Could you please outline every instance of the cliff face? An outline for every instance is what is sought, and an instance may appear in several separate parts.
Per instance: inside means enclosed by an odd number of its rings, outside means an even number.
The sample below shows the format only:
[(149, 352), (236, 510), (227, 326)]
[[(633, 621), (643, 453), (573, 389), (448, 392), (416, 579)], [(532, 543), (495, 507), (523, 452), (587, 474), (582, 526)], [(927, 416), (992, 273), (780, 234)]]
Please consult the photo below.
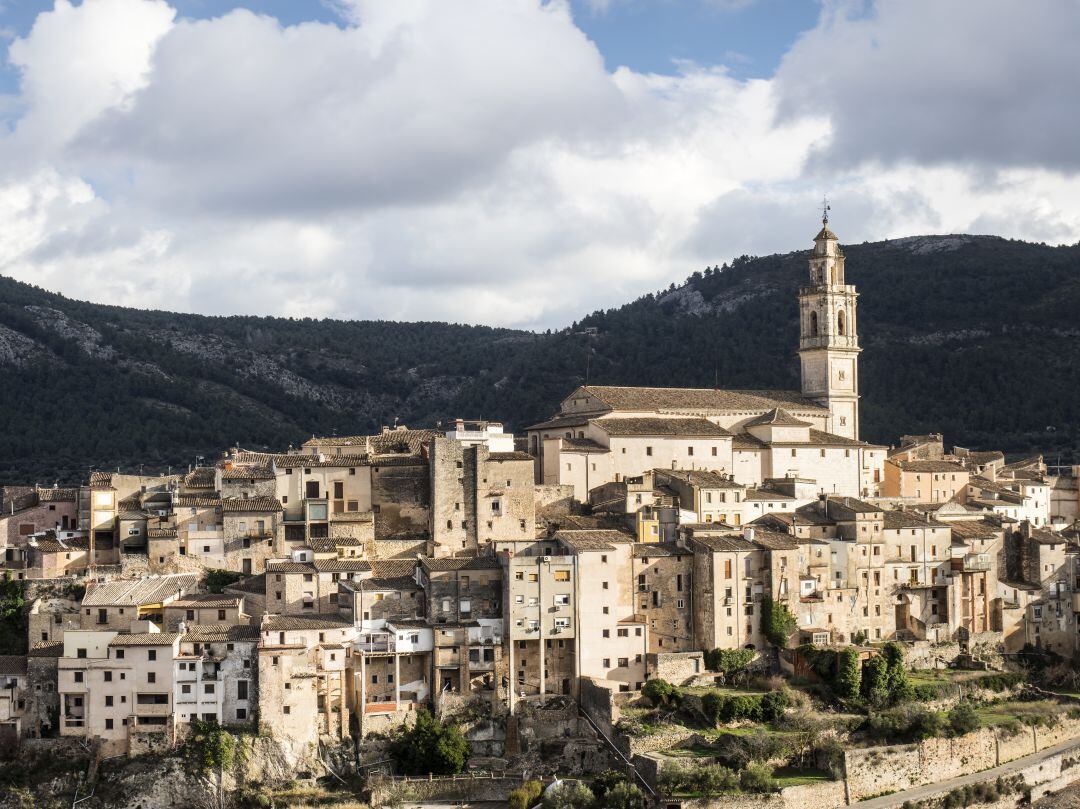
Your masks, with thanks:
[[(0, 483), (80, 479), (90, 466), (160, 469), (185, 465), (233, 444), (281, 449), (317, 433), (362, 434), (396, 422), (423, 426), (454, 417), (500, 418), (513, 430), (547, 417), (567, 393), (580, 383), (747, 388), (798, 387), (796, 292), (807, 276), (806, 251), (739, 260), (719, 271), (696, 272), (683, 284), (608, 311), (591, 314), (569, 329), (545, 334), (437, 323), (344, 322), (245, 317), (213, 318), (82, 303), (0, 277)], [(1016, 451), (1075, 452), (1078, 444), (1080, 363), (1080, 246), (1056, 248), (989, 237), (943, 235), (846, 246), (848, 281), (859, 289), (861, 415), (866, 439), (888, 442), (900, 434), (943, 430), (951, 443)]]

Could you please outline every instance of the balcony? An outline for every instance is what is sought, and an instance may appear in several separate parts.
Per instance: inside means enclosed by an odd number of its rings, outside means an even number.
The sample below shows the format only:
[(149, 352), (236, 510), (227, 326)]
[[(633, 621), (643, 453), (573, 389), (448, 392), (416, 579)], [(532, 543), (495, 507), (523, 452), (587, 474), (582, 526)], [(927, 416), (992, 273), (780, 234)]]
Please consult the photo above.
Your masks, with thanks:
[(968, 554), (962, 557), (956, 557), (951, 560), (951, 567), (954, 572), (984, 572), (989, 571), (991, 562), (989, 554)]

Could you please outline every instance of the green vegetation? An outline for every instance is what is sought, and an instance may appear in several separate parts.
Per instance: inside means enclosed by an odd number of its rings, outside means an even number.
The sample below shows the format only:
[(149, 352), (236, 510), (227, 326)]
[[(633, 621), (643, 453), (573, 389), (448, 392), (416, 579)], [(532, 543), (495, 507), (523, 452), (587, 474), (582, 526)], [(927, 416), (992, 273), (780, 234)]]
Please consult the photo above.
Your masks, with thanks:
[(981, 724), (980, 716), (971, 702), (965, 700), (960, 702), (949, 711), (948, 716), (949, 725), (953, 735), (960, 736), (971, 732), (979, 728)]
[(739, 674), (745, 671), (754, 660), (757, 654), (756, 650), (743, 648), (731, 649), (718, 649), (704, 652), (704, 660), (706, 667), (710, 670), (722, 673), (729, 677)]
[(10, 574), (5, 572), (0, 583), (0, 655), (18, 655), (25, 654), (27, 650), (27, 619), (22, 585), (11, 578)]
[(593, 809), (596, 804), (596, 798), (592, 791), (583, 783), (579, 781), (564, 781), (544, 794), (542, 803), (543, 809)]
[(791, 611), (785, 603), (777, 601), (766, 595), (762, 601), (761, 624), (762, 633), (773, 646), (785, 649), (791, 636), (797, 629), (797, 620)]
[(243, 574), (237, 572), (220, 569), (209, 569), (206, 573), (204, 583), (210, 593), (221, 593), (224, 588), (238, 581), (243, 578)]
[(520, 787), (511, 791), (508, 796), (509, 809), (530, 809), (539, 801), (543, 788), (542, 782), (532, 780), (526, 782)]
[(861, 688), (861, 668), (858, 650), (852, 647), (846, 647), (838, 653), (837, 671), (833, 683), (833, 690), (841, 699), (854, 700), (859, 697)]
[(677, 705), (681, 699), (682, 695), (680, 690), (666, 680), (657, 678), (649, 680), (645, 683), (641, 690), (642, 695), (656, 707)]
[(450, 775), (462, 772), (469, 755), (469, 746), (458, 726), (440, 723), (427, 710), (420, 710), (413, 726), (399, 733), (393, 740), (390, 747), (390, 755), (394, 759), (401, 774), (412, 775), (425, 775), (429, 773), (440, 775)]

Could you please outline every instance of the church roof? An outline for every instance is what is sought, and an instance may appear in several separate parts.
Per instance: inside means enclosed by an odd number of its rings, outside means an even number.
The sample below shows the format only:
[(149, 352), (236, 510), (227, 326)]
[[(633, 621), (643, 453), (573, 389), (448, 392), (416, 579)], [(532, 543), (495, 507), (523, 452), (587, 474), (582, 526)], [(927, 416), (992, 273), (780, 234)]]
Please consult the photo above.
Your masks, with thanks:
[(757, 391), (747, 390), (726, 390), (714, 388), (682, 388), (603, 386), (584, 386), (579, 390), (592, 396), (612, 410), (647, 411), (651, 410), (740, 411), (768, 411), (779, 407), (794, 408), (800, 411), (824, 414), (828, 413), (828, 409), (796, 391), (768, 390)]
[(838, 241), (838, 237), (830, 230), (826, 223), (814, 239), (814, 241), (819, 241), (825, 239)]
[(604, 418), (591, 422), (611, 436), (698, 436), (723, 437), (732, 435), (729, 431), (703, 418), (631, 417), (633, 418)]
[(745, 426), (754, 426), (769, 425), (778, 426), (809, 427), (811, 424), (796, 418), (782, 408), (777, 407), (770, 411), (747, 422)]

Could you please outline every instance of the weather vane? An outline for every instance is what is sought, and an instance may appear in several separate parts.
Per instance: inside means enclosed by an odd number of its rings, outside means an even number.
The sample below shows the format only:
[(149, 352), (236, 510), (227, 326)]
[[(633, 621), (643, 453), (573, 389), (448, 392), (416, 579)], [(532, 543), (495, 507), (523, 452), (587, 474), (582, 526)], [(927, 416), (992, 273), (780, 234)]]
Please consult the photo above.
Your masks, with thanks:
[(823, 225), (828, 225), (828, 213), (831, 208), (828, 203), (827, 196), (824, 196), (822, 204), (823, 205), (822, 212), (822, 217)]

